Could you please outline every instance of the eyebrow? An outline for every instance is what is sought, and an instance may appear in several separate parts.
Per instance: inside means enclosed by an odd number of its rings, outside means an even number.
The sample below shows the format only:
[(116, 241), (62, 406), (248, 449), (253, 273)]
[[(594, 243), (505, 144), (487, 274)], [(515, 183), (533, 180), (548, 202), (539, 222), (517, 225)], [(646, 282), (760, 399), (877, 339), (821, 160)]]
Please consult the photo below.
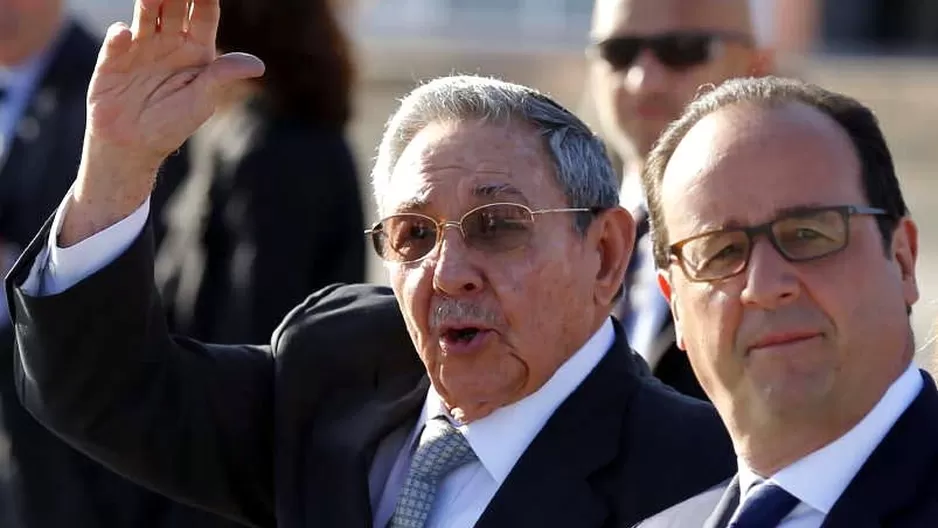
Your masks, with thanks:
[(519, 199), (522, 201), (526, 201), (524, 193), (512, 185), (505, 183), (500, 184), (485, 184), (475, 187), (472, 191), (473, 196), (477, 198), (490, 199), (506, 195)]
[[(527, 200), (523, 192), (511, 184), (505, 183), (499, 183), (497, 184), (482, 184), (477, 186), (472, 189), (471, 193), (474, 198), (481, 199), (494, 199), (502, 197), (512, 198), (520, 202), (524, 205), (527, 205)], [(398, 211), (425, 211), (430, 205), (431, 201), (425, 196), (420, 196), (409, 199), (402, 202), (395, 208)]]
[[(819, 203), (809, 203), (794, 206), (782, 207), (775, 210), (773, 216), (765, 221), (770, 222), (788, 216), (811, 212), (817, 209), (830, 206)], [(731, 219), (720, 226), (704, 231), (715, 231), (727, 229), (738, 229), (750, 226), (755, 225), (747, 222), (741, 222), (735, 219)]]

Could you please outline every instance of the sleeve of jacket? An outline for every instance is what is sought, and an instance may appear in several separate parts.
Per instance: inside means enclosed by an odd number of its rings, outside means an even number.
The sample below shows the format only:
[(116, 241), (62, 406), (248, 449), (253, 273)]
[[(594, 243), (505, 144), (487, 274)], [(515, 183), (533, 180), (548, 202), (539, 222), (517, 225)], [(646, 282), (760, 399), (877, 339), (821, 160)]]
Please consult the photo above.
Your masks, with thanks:
[(169, 336), (153, 281), (152, 233), (149, 227), (123, 255), (102, 270), (57, 296), (31, 297), (19, 288), (46, 240), (52, 222), (48, 222), (7, 277), (7, 293), (16, 332), (15, 376), (20, 397), (27, 409), (47, 427), (86, 454), (124, 476), (180, 502), (205, 509), (251, 526), (274, 526), (273, 471), (273, 356), (268, 347), (208, 345)]

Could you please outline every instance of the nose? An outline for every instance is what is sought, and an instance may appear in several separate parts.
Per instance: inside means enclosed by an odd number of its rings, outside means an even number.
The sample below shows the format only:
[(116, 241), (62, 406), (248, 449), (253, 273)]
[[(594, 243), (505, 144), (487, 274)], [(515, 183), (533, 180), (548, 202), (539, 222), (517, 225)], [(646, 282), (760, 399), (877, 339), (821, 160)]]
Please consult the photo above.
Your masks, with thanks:
[(754, 241), (747, 269), (744, 272), (746, 279), (746, 283), (741, 295), (741, 300), (743, 304), (770, 310), (778, 308), (794, 301), (800, 293), (800, 283), (795, 265), (789, 262), (782, 257), (767, 239), (759, 238)]
[(667, 70), (649, 49), (643, 49), (636, 58), (634, 63), (627, 70), (624, 79), (624, 83), (627, 90), (631, 93), (637, 95), (660, 92), (666, 90)]
[(457, 223), (448, 223), (442, 227), (441, 239), (438, 249), (433, 278), (434, 289), (454, 297), (479, 290), (482, 286), (482, 279), (481, 274), (473, 261), (473, 250), (469, 248)]

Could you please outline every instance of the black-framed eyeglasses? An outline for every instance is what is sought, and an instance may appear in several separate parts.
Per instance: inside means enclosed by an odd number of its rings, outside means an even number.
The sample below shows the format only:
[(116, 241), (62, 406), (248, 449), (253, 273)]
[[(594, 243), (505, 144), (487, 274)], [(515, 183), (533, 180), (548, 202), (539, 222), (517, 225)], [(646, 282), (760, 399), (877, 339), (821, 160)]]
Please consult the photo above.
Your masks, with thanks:
[(419, 261), (433, 251), (442, 239), (442, 233), (446, 227), (455, 227), (460, 231), (467, 245), (474, 249), (493, 254), (519, 248), (528, 243), (532, 235), (535, 216), (553, 213), (598, 213), (602, 208), (558, 208), (533, 210), (524, 205), (512, 203), (491, 203), (473, 209), (464, 214), (459, 221), (439, 221), (429, 216), (417, 213), (400, 213), (389, 216), (379, 221), (370, 229), (365, 231), (366, 235), (370, 235), (374, 249), (380, 258), (387, 261), (406, 263)]
[(849, 243), (849, 218), (854, 215), (887, 215), (887, 210), (864, 206), (844, 205), (839, 206), (812, 208), (790, 213), (763, 224), (747, 227), (715, 230), (684, 239), (668, 247), (670, 255), (678, 261), (689, 280), (696, 281), (714, 281), (728, 278), (743, 272), (748, 265), (756, 236), (764, 234), (781, 256), (790, 262), (804, 262), (822, 258), (843, 250)]
[(608, 38), (595, 43), (588, 49), (588, 53), (594, 54), (610, 65), (614, 71), (623, 71), (631, 67), (637, 59), (643, 49), (649, 49), (662, 64), (675, 71), (684, 70), (708, 62), (722, 52), (722, 45), (728, 41), (750, 46), (754, 44), (752, 36), (739, 32), (671, 32), (649, 36), (621, 36)]

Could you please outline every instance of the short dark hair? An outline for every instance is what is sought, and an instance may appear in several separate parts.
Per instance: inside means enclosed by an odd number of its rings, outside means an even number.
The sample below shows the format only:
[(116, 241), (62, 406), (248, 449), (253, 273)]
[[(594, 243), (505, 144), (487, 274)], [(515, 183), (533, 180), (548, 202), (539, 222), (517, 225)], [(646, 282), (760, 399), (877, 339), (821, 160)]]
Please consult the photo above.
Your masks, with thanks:
[(665, 170), (678, 145), (693, 126), (706, 116), (726, 107), (741, 103), (749, 103), (762, 106), (776, 107), (791, 103), (801, 103), (812, 107), (830, 117), (849, 135), (860, 162), (862, 187), (870, 206), (883, 209), (888, 213), (876, 218), (887, 250), (899, 220), (908, 214), (895, 171), (891, 154), (877, 119), (869, 108), (852, 98), (799, 80), (769, 76), (768, 77), (732, 79), (705, 93), (689, 104), (679, 118), (670, 124), (657, 141), (648, 158), (642, 179), (649, 215), (655, 263), (661, 269), (668, 265), (670, 243), (664, 220), (661, 199), (661, 186)]
[(265, 62), (265, 75), (256, 81), (263, 87), (262, 97), (268, 100), (276, 111), (302, 119), (326, 125), (344, 126), (351, 117), (354, 71), (351, 48), (334, 8), (335, 0), (224, 0), (220, 2), (221, 10), (216, 46), (226, 52), (236, 51), (254, 54)]

